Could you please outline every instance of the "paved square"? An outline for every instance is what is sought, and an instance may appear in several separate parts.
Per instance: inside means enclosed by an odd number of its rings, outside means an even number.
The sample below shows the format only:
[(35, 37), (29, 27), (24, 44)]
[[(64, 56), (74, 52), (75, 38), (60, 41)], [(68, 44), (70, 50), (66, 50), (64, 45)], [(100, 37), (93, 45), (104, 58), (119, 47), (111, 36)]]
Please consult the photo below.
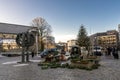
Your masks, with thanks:
[(120, 60), (116, 60), (111, 57), (107, 57), (103, 56), (101, 58), (100, 64), (102, 65), (99, 67), (100, 68), (95, 70), (89, 71), (77, 69), (63, 69), (65, 68), (50, 69), (42, 70), (40, 66), (37, 65), (39, 61), (41, 61), (40, 57), (37, 57), (33, 59), (32, 58), (29, 60), (33, 62), (22, 64), (17, 63), (17, 61), (20, 61), (21, 57), (13, 57), (7, 58), (9, 57), (4, 57), (0, 58), (0, 80), (120, 80)]

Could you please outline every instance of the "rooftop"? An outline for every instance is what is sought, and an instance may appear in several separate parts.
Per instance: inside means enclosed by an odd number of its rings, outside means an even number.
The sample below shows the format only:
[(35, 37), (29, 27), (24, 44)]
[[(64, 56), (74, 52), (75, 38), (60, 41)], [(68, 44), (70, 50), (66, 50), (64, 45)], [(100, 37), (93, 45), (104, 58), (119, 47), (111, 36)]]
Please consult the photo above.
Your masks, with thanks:
[(32, 26), (19, 25), (15, 24), (4, 23), (0, 23), (0, 33), (9, 33), (13, 34), (25, 32)]

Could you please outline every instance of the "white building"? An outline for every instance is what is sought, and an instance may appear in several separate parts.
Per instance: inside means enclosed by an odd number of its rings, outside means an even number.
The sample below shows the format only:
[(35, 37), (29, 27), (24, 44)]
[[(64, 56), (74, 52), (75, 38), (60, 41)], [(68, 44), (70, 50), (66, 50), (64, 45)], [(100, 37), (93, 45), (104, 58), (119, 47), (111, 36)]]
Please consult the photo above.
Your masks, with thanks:
[(69, 40), (67, 41), (68, 51), (72, 48), (71, 47), (76, 45), (76, 40), (72, 39), (73, 40)]

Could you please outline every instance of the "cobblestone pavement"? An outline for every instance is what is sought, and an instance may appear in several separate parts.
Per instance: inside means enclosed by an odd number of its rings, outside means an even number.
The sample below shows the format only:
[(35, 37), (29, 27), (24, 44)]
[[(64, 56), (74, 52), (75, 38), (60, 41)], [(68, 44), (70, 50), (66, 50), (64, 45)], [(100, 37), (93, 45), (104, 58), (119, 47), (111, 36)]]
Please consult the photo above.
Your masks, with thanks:
[(40, 66), (37, 66), (38, 62), (34, 60), (40, 60), (40, 58), (38, 57), (34, 58), (33, 61), (34, 62), (28, 63), (22, 64), (22, 65), (15, 62), (20, 61), (21, 58), (19, 57), (9, 57), (11, 58), (5, 57), (0, 57), (0, 80), (120, 80), (120, 60), (116, 60), (111, 57), (107, 57), (103, 56), (102, 58), (101, 56), (101, 60), (100, 62), (101, 66), (99, 67), (100, 68), (95, 70), (89, 71), (77, 69), (66, 69), (62, 68), (52, 69), (41, 70)]

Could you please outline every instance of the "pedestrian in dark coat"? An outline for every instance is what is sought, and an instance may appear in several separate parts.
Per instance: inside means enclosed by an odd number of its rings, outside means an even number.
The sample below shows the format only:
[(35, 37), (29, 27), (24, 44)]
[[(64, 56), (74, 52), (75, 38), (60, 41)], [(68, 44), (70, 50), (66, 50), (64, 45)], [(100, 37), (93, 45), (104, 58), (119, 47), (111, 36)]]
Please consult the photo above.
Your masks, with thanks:
[(113, 47), (112, 50), (112, 54), (114, 58), (115, 59), (119, 59), (118, 51), (117, 47)]
[(31, 56), (32, 54), (32, 59), (34, 56), (34, 51), (32, 51)]
[(112, 48), (110, 47), (107, 48), (108, 54), (108, 56), (110, 56), (112, 51)]

